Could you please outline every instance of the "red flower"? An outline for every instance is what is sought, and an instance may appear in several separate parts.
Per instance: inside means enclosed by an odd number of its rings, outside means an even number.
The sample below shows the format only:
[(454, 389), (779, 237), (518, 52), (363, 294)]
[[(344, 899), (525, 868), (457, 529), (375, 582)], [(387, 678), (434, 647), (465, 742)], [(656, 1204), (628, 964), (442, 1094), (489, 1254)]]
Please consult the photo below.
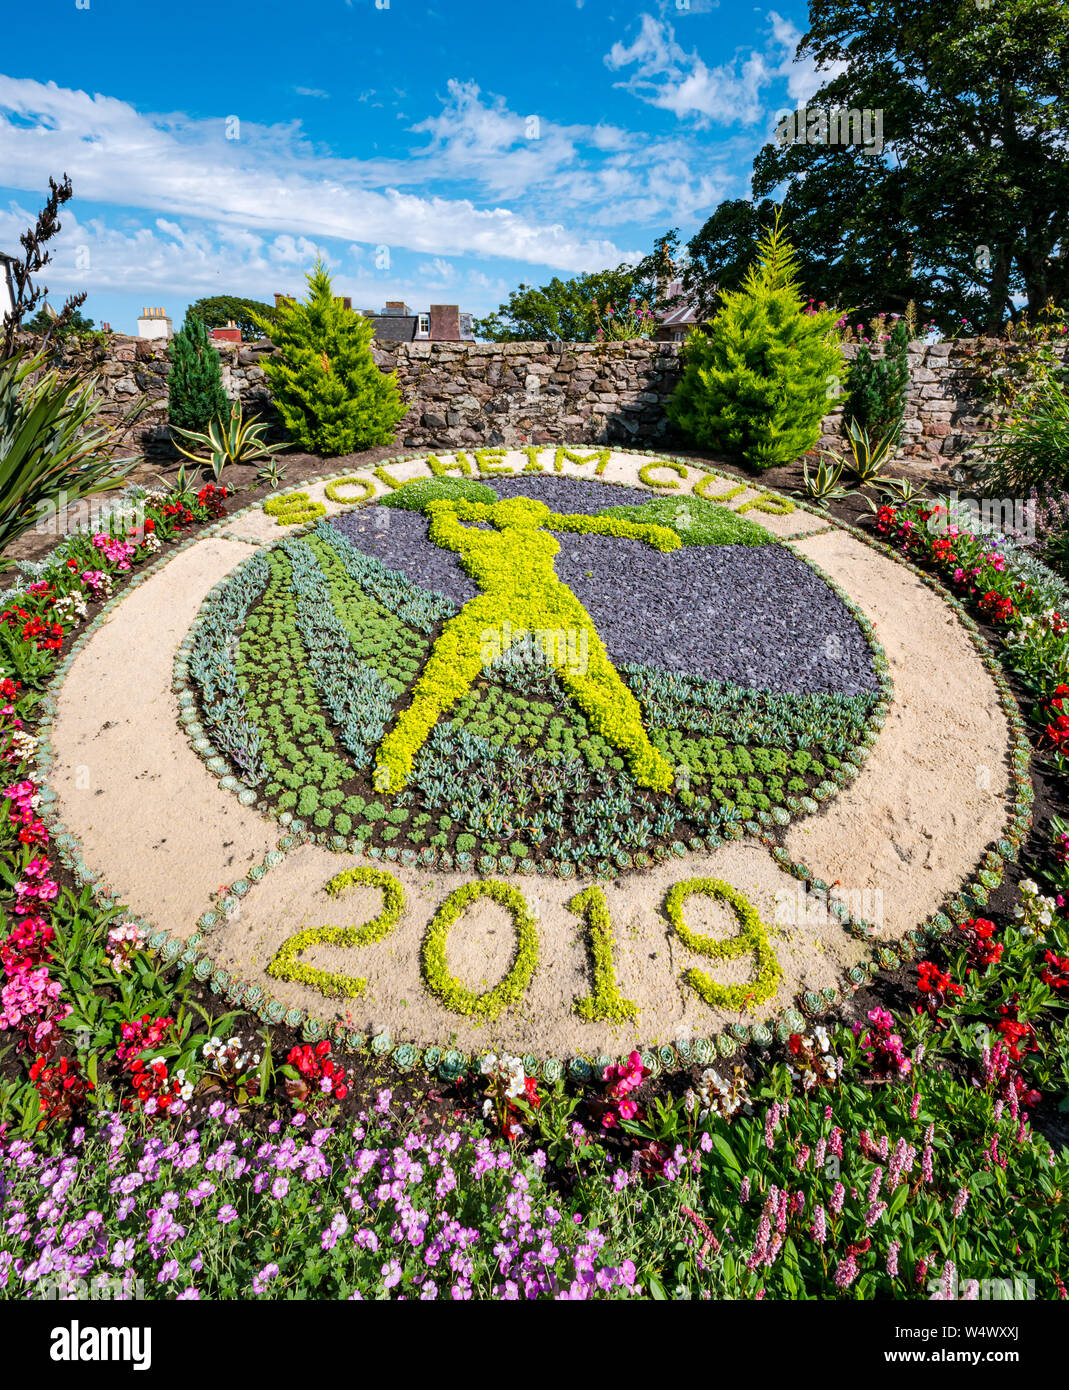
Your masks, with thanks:
[(973, 966), (986, 967), (999, 961), (1003, 953), (1003, 945), (993, 940), (996, 925), (988, 919), (969, 919), (961, 924), (959, 928), (966, 937), (969, 947), (969, 964), (967, 970)]
[(1069, 992), (1069, 958), (1060, 958), (1053, 952), (1048, 949), (1045, 953), (1045, 967), (1040, 973), (1040, 978), (1051, 988), (1057, 991), (1064, 991)]

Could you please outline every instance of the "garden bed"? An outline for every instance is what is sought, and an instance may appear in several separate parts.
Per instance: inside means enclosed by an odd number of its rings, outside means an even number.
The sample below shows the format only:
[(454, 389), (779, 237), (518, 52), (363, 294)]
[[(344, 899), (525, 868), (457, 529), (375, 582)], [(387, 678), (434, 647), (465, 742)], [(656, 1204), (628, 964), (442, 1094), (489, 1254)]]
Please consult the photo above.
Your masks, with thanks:
[[(449, 1144), (470, 1117), (511, 1139), (509, 1161), (524, 1171), (550, 1151), (546, 1193), (593, 1224), (613, 1243), (601, 1292), (905, 1294), (929, 1269), (945, 1281), (995, 1270), (1008, 1222), (1022, 1244), (1023, 1273), (1040, 1278), (1044, 1297), (1058, 1289), (1056, 1250), (1041, 1250), (1039, 1230), (1057, 1241), (1057, 1182), (1041, 1142), (1019, 1119), (1023, 1105), (1057, 1143), (1064, 1128), (1057, 1109), (1058, 980), (1028, 986), (1027, 1006), (1000, 976), (972, 914), (991, 913), (1003, 942), (1002, 975), (1012, 983), (1042, 970), (1042, 952), (999, 912), (1032, 814), (1017, 707), (961, 603), (833, 518), (807, 512), (755, 486), (736, 491), (726, 504), (768, 529), (770, 551), (818, 564), (888, 670), (887, 709), (855, 771), (834, 782), (810, 808), (800, 802), (817, 788), (813, 778), (781, 823), (754, 805), (752, 825), (729, 819), (708, 832), (721, 843), (652, 845), (649, 862), (560, 877), (553, 856), (458, 871), (455, 833), (434, 864), (406, 862), (392, 842), (301, 819), (257, 793), (242, 805), (241, 766), (209, 766), (222, 750), (206, 738), (204, 696), (190, 682), (188, 635), (206, 592), (257, 554), (286, 553), (352, 503), (332, 503), (324, 484), (306, 485), (309, 503), (320, 501), (325, 514), (284, 525), (257, 508), (213, 523), (101, 612), (64, 661), (37, 725), (48, 783), (41, 806), (69, 866), (57, 874), (77, 892), (93, 880), (98, 904), (80, 912), (92, 951), (72, 940), (67, 906), (54, 971), (76, 1006), (63, 1029), (89, 1026), (98, 1092), (179, 1137), (201, 1126), (208, 1144), (247, 1144), (258, 1134), (272, 1153), (279, 1142), (274, 1108), (260, 1104), (272, 1094), (326, 1116), (353, 1115), (366, 1143), (388, 1145), (397, 1126)], [(541, 960), (526, 993), (495, 1020), (467, 1022), (436, 999), (420, 1024), (425, 932), (442, 899), (461, 887), (501, 880), (537, 905)], [(676, 882), (716, 879), (755, 904), (784, 977), (765, 1002), (717, 1013), (682, 978), (696, 956), (664, 910)], [(213, 1253), (205, 1270), (190, 1267), (186, 1233), (159, 1274), (164, 1295), (202, 1283), (213, 1295), (284, 1290), (343, 1296), (393, 1279), (368, 1238), (346, 1259), (305, 1260), (299, 1237), (284, 1248), (258, 1223), (278, 1221), (236, 1174), (210, 1200), (240, 1210), (256, 1232), (249, 1266), (225, 1270)], [(405, 886), (407, 903), (387, 940), (354, 948), (330, 941), (299, 947), (308, 962), (351, 980), (357, 961), (367, 994), (339, 1004), (307, 981), (280, 979), (265, 970), (295, 929), (361, 920), (380, 889), (356, 885), (339, 906), (323, 885), (349, 866), (366, 867)], [(106, 1052), (114, 1022), (176, 1011), (181, 1020), (140, 1054), (166, 1058), (164, 1088), (172, 1118), (129, 1087), (138, 1034), (123, 1060)], [(514, 966), (496, 903), (445, 959), (476, 996)], [(915, 1230), (940, 1230), (941, 1260), (915, 1235), (903, 1235), (892, 1179), (885, 1205), (864, 1195), (902, 1144), (934, 1149), (903, 1190)], [(648, 457), (611, 455), (603, 478), (619, 487), (675, 480), (682, 493), (710, 474), (685, 463), (637, 479)], [(155, 949), (134, 951), (134, 980), (108, 984), (108, 925), (124, 917)], [(599, 988), (596, 921), (566, 903), (586, 886), (606, 896), (614, 993)], [(526, 1296), (585, 1289), (589, 1253), (516, 1285)], [(195, 1060), (215, 1021), (220, 1032), (260, 1051), (243, 1077), (219, 1059)], [(644, 993), (641, 928), (633, 939), (617, 903), (636, 904), (670, 983)], [(791, 1186), (792, 1255), (761, 1245), (761, 1215)], [(843, 1208), (831, 1179), (807, 1173), (812, 1146), (852, 1146), (838, 1170), (857, 1193)], [(760, 975), (761, 953), (697, 963), (723, 988)], [(841, 903), (892, 883), (876, 927), (844, 908), (829, 913), (828, 887), (842, 889)], [(986, 1179), (993, 1132), (1016, 1162), (1012, 1190), (996, 1200)], [(723, 938), (743, 919), (714, 898), (689, 925)], [(458, 1287), (511, 1296), (508, 1273), (479, 1261)], [(419, 462), (385, 467), (360, 515), (371, 516)], [(965, 1245), (949, 1233), (973, 1193), (991, 1208)], [(639, 1005), (639, 1020), (583, 1020), (574, 1003)], [(657, 1242), (643, 1250), (630, 1232), (637, 1212), (681, 1246), (679, 1255)], [(793, 900), (808, 879), (803, 920), (777, 920), (782, 875)], [(99, 1197), (109, 1229), (137, 1231), (137, 1204), (125, 1216)], [(400, 1286), (438, 1290), (406, 1252)], [(835, 958), (833, 999), (805, 987)], [(499, 1051), (515, 1052), (528, 1089), (517, 1095)], [(2, 1063), (7, 1096), (17, 1093), (22, 1062), (10, 1053)], [(61, 1126), (65, 1115), (85, 1113), (78, 1094), (45, 1114)], [(438, 1205), (463, 1214), (480, 1180)], [(830, 1011), (855, 1030), (834, 1027), (826, 1039), (814, 1019)], [(967, 1031), (971, 1018), (1009, 1042), (978, 1041)], [(322, 1092), (308, 1082), (329, 1060), (332, 1077)], [(187, 1236), (214, 1250), (198, 1217)], [(747, 1259), (726, 1254), (725, 1239), (752, 1250)], [(601, 1078), (612, 1057), (627, 1056), (618, 1071)]]

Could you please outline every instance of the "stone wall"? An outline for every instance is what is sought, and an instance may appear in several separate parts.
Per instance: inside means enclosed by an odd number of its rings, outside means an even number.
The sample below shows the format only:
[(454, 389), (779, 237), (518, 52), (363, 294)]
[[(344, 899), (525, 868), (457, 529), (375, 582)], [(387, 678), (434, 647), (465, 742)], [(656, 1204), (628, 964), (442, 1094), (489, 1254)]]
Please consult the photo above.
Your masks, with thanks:
[[(173, 456), (169, 433), (167, 378), (170, 368), (170, 355), (167, 343), (111, 334), (105, 346), (86, 339), (58, 358), (60, 368), (75, 369), (96, 376), (103, 420), (116, 428), (116, 453), (140, 452), (153, 459)], [(229, 398), (242, 400), (248, 411), (274, 416), (260, 359), (274, 350), (270, 343), (247, 345), (219, 344), (223, 384)], [(136, 411), (136, 418), (128, 419)]]
[[(1017, 348), (989, 339), (960, 339), (931, 344), (911, 342), (908, 353), (909, 379), (900, 454), (921, 466), (940, 467), (960, 458), (980, 441), (990, 428), (987, 398), (982, 388), (984, 375), (981, 365), (998, 347), (1007, 347), (1011, 359)], [(819, 448), (830, 448), (842, 443), (842, 406), (825, 418)], [(844, 344), (843, 353), (847, 365), (857, 357), (857, 344)], [(1058, 353), (1069, 364), (1069, 345)]]
[[(409, 410), (399, 427), (396, 441), (401, 447), (540, 444), (567, 441), (661, 447), (684, 443), (672, 435), (664, 405), (680, 376), (679, 344), (637, 341), (609, 344), (420, 342), (375, 346), (374, 355), (383, 371), (395, 371)], [(922, 467), (938, 468), (959, 457), (985, 433), (985, 411), (978, 363), (996, 344), (974, 339), (909, 347), (910, 378), (901, 453)], [(67, 362), (98, 374), (105, 418), (117, 424), (136, 402), (144, 402), (143, 414), (119, 435), (124, 445), (155, 457), (168, 453), (166, 380), (170, 359), (166, 345), (115, 335), (105, 346), (75, 350)], [(218, 345), (227, 394), (272, 420), (273, 416), (261, 362), (272, 344)], [(841, 407), (825, 418), (820, 448), (841, 444)], [(857, 354), (857, 345), (844, 345), (844, 367)]]
[(398, 440), (406, 446), (485, 444), (508, 446), (573, 441), (630, 444), (659, 443), (669, 431), (664, 406), (679, 376), (678, 345), (639, 341), (606, 344), (524, 343), (488, 344), (423, 342), (385, 345), (375, 353), (383, 371), (396, 370), (403, 396), (411, 406), (399, 428)]

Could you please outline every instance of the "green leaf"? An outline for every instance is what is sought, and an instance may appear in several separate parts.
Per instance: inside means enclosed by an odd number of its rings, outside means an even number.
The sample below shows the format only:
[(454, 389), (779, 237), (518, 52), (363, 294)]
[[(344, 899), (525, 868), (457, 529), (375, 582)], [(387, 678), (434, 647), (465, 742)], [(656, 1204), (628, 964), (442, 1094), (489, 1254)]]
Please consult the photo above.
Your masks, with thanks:
[(741, 1167), (729, 1144), (723, 1136), (714, 1132), (711, 1136), (714, 1147), (724, 1161), (726, 1165), (734, 1171), (741, 1173)]

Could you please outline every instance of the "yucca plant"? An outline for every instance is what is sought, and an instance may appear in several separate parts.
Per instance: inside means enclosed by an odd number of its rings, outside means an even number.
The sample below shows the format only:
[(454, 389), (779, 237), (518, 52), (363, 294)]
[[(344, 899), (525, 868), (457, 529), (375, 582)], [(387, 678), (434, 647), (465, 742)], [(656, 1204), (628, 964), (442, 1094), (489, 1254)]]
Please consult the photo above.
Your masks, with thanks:
[(271, 457), (267, 463), (257, 471), (257, 481), (269, 484), (272, 490), (276, 490), (285, 480), (287, 470), (285, 466), (281, 466), (276, 458)]
[(803, 493), (821, 508), (826, 508), (831, 501), (847, 496), (847, 490), (839, 485), (843, 470), (843, 464), (832, 455), (828, 455), (835, 461), (830, 466), (822, 460), (819, 464), (815, 477), (810, 475), (807, 461), (803, 467)]
[(177, 443), (178, 451), (218, 482), (227, 465), (249, 463), (264, 459), (271, 460), (274, 453), (285, 447), (285, 444), (269, 444), (262, 436), (267, 427), (266, 422), (259, 422), (256, 415), (245, 421), (240, 403), (234, 401), (226, 424), (219, 418), (212, 421), (206, 431), (187, 430), (173, 427), (173, 433), (201, 446), (200, 452), (194, 452)]
[(55, 370), (46, 370), (43, 354), (29, 356), (17, 355), (0, 363), (0, 552), (49, 512), (119, 486), (136, 462), (136, 458), (113, 459), (105, 449), (114, 431), (96, 423), (99, 409), (95, 378), (63, 377)]

